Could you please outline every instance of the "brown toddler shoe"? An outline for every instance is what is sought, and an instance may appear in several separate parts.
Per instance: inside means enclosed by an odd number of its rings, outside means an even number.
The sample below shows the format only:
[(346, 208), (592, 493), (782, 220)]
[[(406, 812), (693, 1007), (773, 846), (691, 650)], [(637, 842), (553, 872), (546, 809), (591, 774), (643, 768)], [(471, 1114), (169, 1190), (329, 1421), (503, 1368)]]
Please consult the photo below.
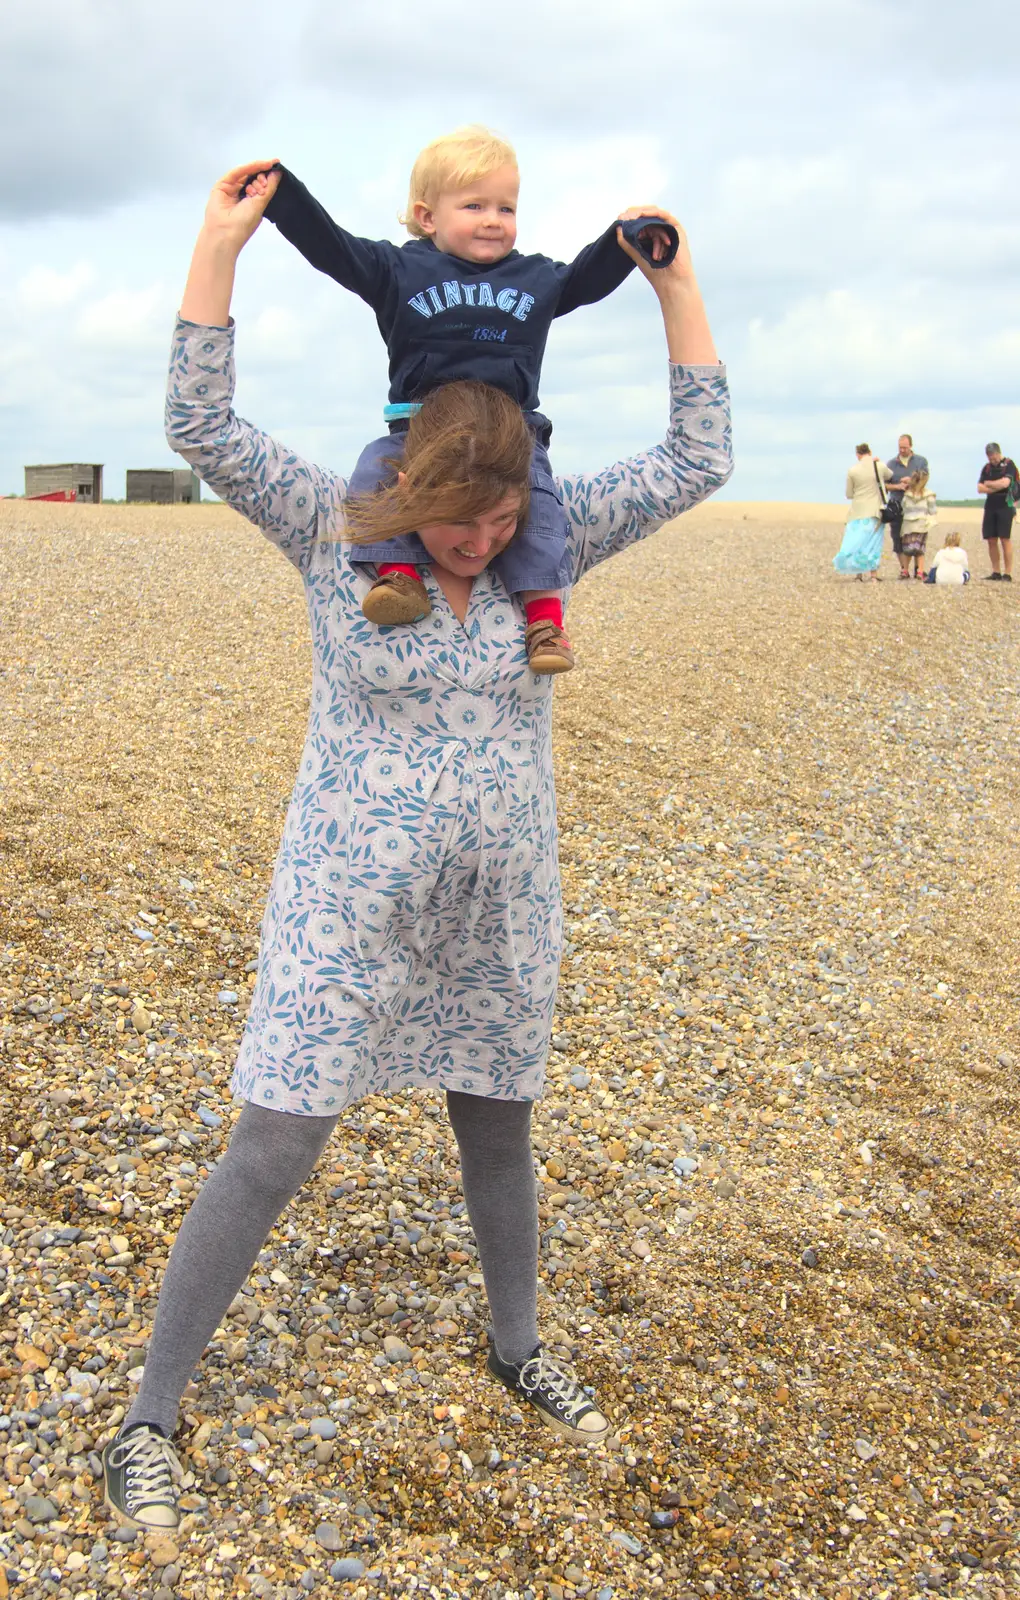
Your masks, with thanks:
[(532, 671), (539, 675), (551, 675), (573, 670), (574, 658), (568, 639), (562, 630), (551, 621), (541, 620), (526, 627), (525, 639), (529, 665)]
[(420, 580), (400, 571), (391, 571), (377, 578), (362, 601), (362, 611), (366, 618), (377, 625), (386, 626), (419, 622), (431, 616), (432, 608), (427, 589)]

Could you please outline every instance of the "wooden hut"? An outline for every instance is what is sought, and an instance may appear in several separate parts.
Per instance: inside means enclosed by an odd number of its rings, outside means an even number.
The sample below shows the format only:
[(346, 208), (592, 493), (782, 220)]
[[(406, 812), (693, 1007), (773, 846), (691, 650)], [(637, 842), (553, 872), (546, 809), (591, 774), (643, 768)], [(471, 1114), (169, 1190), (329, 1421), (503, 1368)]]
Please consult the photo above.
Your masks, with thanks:
[(64, 463), (58, 464), (25, 466), (25, 498), (73, 501), (99, 504), (102, 500), (103, 478), (103, 464)]
[(162, 504), (181, 504), (198, 503), (200, 499), (200, 479), (189, 469), (128, 469), (126, 476), (126, 502), (140, 502)]

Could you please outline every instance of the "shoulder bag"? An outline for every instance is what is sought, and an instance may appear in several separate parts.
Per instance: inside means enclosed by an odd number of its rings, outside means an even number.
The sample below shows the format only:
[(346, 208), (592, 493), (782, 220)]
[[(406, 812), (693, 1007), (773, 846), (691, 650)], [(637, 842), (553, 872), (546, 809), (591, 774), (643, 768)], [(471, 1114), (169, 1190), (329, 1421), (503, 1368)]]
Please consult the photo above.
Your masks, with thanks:
[(880, 522), (884, 524), (894, 524), (902, 518), (902, 509), (901, 505), (889, 502), (884, 484), (879, 475), (877, 461), (873, 460), (873, 468), (881, 500)]

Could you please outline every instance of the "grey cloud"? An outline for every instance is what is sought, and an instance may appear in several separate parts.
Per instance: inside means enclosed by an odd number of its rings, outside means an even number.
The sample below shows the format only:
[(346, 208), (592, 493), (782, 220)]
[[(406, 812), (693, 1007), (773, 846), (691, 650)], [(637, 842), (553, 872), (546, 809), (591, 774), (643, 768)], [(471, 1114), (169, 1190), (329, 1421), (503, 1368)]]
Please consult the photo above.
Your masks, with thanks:
[(93, 215), (112, 205), (147, 195), (157, 198), (199, 178), (205, 182), (239, 126), (257, 121), (260, 96), (267, 94), (280, 69), (260, 44), (265, 4), (229, 0), (213, 5), (196, 0), (154, 4), (125, 0), (14, 0), (13, 16), (5, 7), (3, 27), (4, 79), (0, 107), (0, 137), (6, 155), (0, 171), (0, 220), (17, 221), (54, 214)]
[[(710, 147), (725, 148), (736, 133), (744, 144), (751, 129), (760, 147), (818, 138), (819, 121), (868, 116), (894, 101), (906, 75), (930, 88), (1013, 81), (1010, 41), (1017, 37), (1010, 0), (985, 0), (986, 33), (992, 50), (964, 48), (958, 0), (772, 0), (735, 0), (714, 9), (689, 0), (663, 7), (658, 0), (632, 0), (624, 10), (613, 0), (520, 0), (512, 9), (475, 7), (467, 15), (422, 7), (419, 0), (389, 0), (383, 37), (376, 0), (349, 0), (341, 9), (329, 0), (312, 0), (305, 13), (304, 52), (310, 76), (361, 105), (379, 97), (429, 110), (433, 123), (477, 118), (558, 130), (652, 127), (695, 158)], [(982, 116), (982, 102), (971, 98), (970, 115)]]

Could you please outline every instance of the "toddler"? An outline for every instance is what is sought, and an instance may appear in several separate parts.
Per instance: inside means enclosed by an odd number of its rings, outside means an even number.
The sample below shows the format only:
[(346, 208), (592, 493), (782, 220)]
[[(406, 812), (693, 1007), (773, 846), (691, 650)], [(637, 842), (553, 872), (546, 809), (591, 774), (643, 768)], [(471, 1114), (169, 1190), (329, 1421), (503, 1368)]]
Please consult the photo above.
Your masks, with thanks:
[[(570, 671), (574, 658), (563, 628), (561, 590), (571, 578), (566, 556), (567, 525), (547, 454), (552, 424), (538, 411), (541, 364), (552, 319), (608, 296), (627, 276), (635, 263), (619, 246), (616, 227), (651, 265), (665, 268), (674, 258), (680, 241), (672, 224), (652, 215), (613, 224), (568, 265), (515, 250), (519, 174), (513, 147), (484, 129), (471, 126), (434, 141), (419, 155), (412, 173), (406, 214), (400, 219), (412, 237), (403, 247), (353, 236), (338, 226), (309, 192), (286, 168), (265, 214), (314, 266), (356, 293), (372, 307), (389, 353), (390, 393), (384, 416), (390, 431), (364, 449), (349, 483), (356, 526), (358, 497), (369, 496), (389, 482), (400, 462), (407, 422), (427, 394), (442, 383), (466, 379), (486, 382), (506, 392), (521, 406), (534, 440), (528, 514), (509, 545), (492, 562), (507, 588), (524, 606), (528, 663), (537, 674)], [(365, 617), (379, 625), (420, 622), (432, 612), (421, 571), (430, 560), (415, 532), (371, 544), (356, 538), (348, 559), (374, 564), (378, 574), (363, 603)]]
[(918, 580), (924, 580), (923, 561), (928, 533), (935, 527), (937, 511), (936, 496), (928, 489), (929, 475), (926, 469), (921, 469), (911, 474), (902, 498), (902, 513), (901, 544), (903, 556), (907, 558), (901, 576), (907, 577), (911, 559), (913, 563), (913, 577)]
[(961, 586), (970, 581), (969, 563), (967, 553), (962, 547), (960, 533), (954, 531), (947, 535), (942, 549), (935, 553), (926, 581), (940, 585)]

